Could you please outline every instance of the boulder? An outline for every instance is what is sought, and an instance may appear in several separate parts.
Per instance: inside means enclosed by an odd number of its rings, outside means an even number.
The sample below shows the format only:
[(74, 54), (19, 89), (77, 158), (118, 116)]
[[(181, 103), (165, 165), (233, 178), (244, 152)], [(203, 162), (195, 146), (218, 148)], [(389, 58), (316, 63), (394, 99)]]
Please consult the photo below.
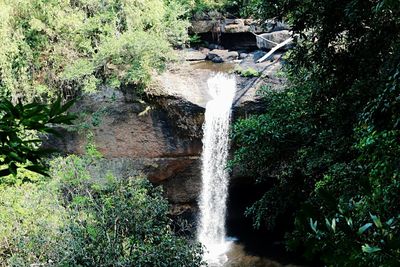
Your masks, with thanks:
[(211, 50), (217, 49), (221, 50), (224, 50), (223, 46), (213, 43), (212, 43), (207, 47)]
[(247, 57), (248, 55), (248, 53), (245, 53), (243, 52), (239, 54), (239, 59), (243, 59)]
[(258, 50), (251, 53), (252, 58), (251, 61), (255, 62), (259, 59), (263, 57), (263, 56), (267, 53), (261, 50)]
[(218, 49), (214, 49), (209, 52), (207, 56), (207, 59), (212, 61), (215, 63), (220, 63), (228, 61), (232, 61), (238, 59), (239, 54), (235, 51), (231, 51)]
[(196, 34), (210, 32), (216, 31), (215, 30), (217, 26), (217, 22), (210, 20), (196, 20), (191, 22), (191, 26), (190, 28), (191, 32), (195, 33)]
[[(269, 33), (260, 34), (257, 38), (257, 44), (258, 48), (262, 49), (266, 49), (269, 50), (273, 48), (278, 44), (286, 40), (291, 37), (291, 35), (290, 31), (286, 30), (281, 30), (283, 31), (277, 31)], [(282, 48), (282, 50), (288, 50), (292, 45), (292, 43), (289, 43)]]
[(226, 19), (222, 25), (221, 31), (227, 33), (236, 33), (245, 32), (249, 31), (249, 26), (245, 24), (243, 19)]
[(224, 58), (223, 60), (220, 56), (216, 56), (214, 57), (210, 60), (214, 63), (223, 63), (224, 62)]
[(184, 50), (185, 56), (185, 60), (188, 61), (198, 61), (205, 60), (207, 55), (206, 53), (202, 53), (201, 51), (193, 49), (186, 49), (188, 50)]

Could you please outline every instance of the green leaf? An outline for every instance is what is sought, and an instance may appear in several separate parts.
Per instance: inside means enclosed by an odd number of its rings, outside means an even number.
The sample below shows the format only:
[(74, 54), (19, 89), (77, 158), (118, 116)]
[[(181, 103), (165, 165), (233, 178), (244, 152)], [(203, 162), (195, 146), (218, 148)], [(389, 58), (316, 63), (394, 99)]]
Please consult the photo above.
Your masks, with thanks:
[(336, 219), (334, 218), (333, 217), (331, 227), (334, 233), (336, 230)]
[(385, 223), (389, 226), (391, 226), (393, 224), (394, 220), (394, 218), (392, 218), (390, 219)]
[(367, 229), (373, 225), (372, 223), (366, 223), (364, 226), (360, 227), (357, 233), (359, 235), (363, 234)]
[(66, 116), (61, 115), (59, 116), (54, 117), (49, 120), (49, 123), (66, 124), (71, 124), (73, 119), (75, 119), (75, 116), (71, 115), (64, 115)]
[(51, 105), (49, 115), (50, 117), (54, 117), (55, 115), (60, 114), (61, 106), (61, 97), (58, 97), (56, 101)]
[(41, 131), (48, 133), (50, 133), (58, 137), (61, 137), (61, 134), (56, 130), (52, 128), (48, 127), (45, 128)]
[(14, 176), (17, 175), (17, 167), (15, 163), (13, 162), (11, 162), (8, 167), (9, 167), (9, 170)]
[(315, 223), (311, 217), (310, 219), (310, 226), (312, 230), (316, 233), (318, 233), (317, 227), (318, 221), (315, 221)]
[(66, 103), (61, 107), (60, 114), (65, 112), (77, 101), (74, 99), (72, 100), (71, 100)]
[(11, 158), (16, 161), (22, 163), (26, 161), (25, 159), (21, 158), (18, 154), (14, 152), (10, 152), (7, 156), (10, 158)]
[(374, 246), (372, 247), (367, 244), (366, 244), (362, 246), (362, 251), (368, 253), (374, 253), (382, 250), (381, 249), (381, 248)]
[(20, 116), (20, 114), (18, 110), (9, 100), (5, 99), (3, 99), (1, 104), (0, 105), (0, 110), (3, 110), (8, 113), (9, 116), (13, 118), (19, 118)]
[(26, 169), (39, 174), (49, 177), (49, 173), (48, 175), (47, 170), (45, 167), (38, 165), (32, 165), (24, 167)]
[(345, 217), (346, 221), (349, 227), (350, 225), (351, 229), (353, 227), (353, 223), (352, 218), (349, 218)]
[(383, 225), (382, 224), (380, 218), (374, 215), (373, 216), (370, 212), (370, 216), (374, 223), (378, 228), (382, 228)]

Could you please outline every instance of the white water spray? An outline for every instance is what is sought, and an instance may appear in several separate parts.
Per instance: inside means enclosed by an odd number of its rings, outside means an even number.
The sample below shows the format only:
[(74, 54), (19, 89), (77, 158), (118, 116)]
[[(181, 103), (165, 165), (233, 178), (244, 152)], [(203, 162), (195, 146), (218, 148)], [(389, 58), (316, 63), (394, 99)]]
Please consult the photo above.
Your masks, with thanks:
[(226, 240), (225, 220), (226, 214), (226, 203), (228, 191), (229, 178), (226, 169), (229, 141), (229, 129), (231, 109), (232, 103), (235, 95), (236, 87), (235, 79), (222, 74), (218, 74), (208, 80), (209, 92), (213, 99), (207, 103), (205, 115), (202, 159), (202, 190), (199, 204), (200, 210), (200, 218), (198, 232), (198, 240), (205, 246), (205, 250), (204, 260), (212, 267), (222, 266), (227, 259), (226, 254), (231, 243)]

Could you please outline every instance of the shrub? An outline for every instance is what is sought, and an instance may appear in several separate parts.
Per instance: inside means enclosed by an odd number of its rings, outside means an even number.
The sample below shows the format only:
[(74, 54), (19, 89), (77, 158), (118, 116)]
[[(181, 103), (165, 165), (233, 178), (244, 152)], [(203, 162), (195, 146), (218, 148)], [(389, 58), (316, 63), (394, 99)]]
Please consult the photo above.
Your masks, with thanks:
[(262, 74), (261, 73), (253, 68), (249, 67), (245, 69), (239, 66), (235, 68), (235, 73), (236, 73), (244, 77), (258, 77)]
[(199, 244), (183, 236), (178, 236), (172, 229), (171, 220), (168, 216), (169, 207), (160, 187), (154, 187), (146, 178), (117, 179), (110, 174), (100, 177), (92, 177), (88, 170), (97, 165), (100, 155), (91, 145), (89, 155), (80, 157), (74, 155), (53, 160), (51, 172), (53, 180), (34, 184), (30, 183), (14, 186), (0, 186), (0, 266), (30, 266), (34, 265), (53, 266), (174, 266), (201, 266), (202, 251)]
[(188, 23), (181, 18), (186, 10), (176, 1), (150, 0), (152, 1), (118, 0), (105, 1), (89, 0), (82, 1), (32, 0), (12, 1), (8, 0), (0, 2), (0, 96), (10, 96), (14, 99), (46, 99), (62, 93), (67, 98), (75, 95), (77, 91), (93, 92), (101, 82), (117, 87), (121, 85), (132, 85), (142, 89), (148, 84), (151, 70), (162, 70), (165, 61), (172, 58), (171, 46), (182, 46), (187, 40), (186, 30)]
[(32, 264), (40, 264), (44, 263), (50, 266), (57, 265), (66, 258), (70, 257), (73, 249), (72, 244), (72, 233), (66, 230), (70, 220), (70, 217), (66, 208), (61, 205), (57, 191), (50, 186), (27, 183), (19, 186), (0, 186), (0, 266), (29, 266)]
[(120, 180), (116, 179), (110, 174), (106, 175), (104, 179), (100, 180), (92, 178), (87, 170), (93, 162), (93, 158), (82, 159), (75, 156), (70, 157), (56, 161), (55, 175), (61, 177), (61, 188), (65, 203), (72, 215), (72, 222), (69, 230), (74, 233), (74, 256), (67, 261), (72, 265), (89, 266), (201, 266), (201, 251), (199, 245), (175, 234), (171, 228), (171, 221), (167, 216), (169, 207), (167, 201), (163, 198), (161, 188), (152, 186), (145, 178), (132, 178)]
[(20, 102), (15, 105), (8, 100), (0, 98), (0, 184), (20, 182), (26, 180), (30, 180), (31, 175), (23, 176), (17, 174), (19, 170), (25, 171), (24, 174), (31, 172), (47, 175), (47, 168), (44, 157), (50, 151), (40, 148), (41, 141), (37, 136), (38, 134), (57, 133), (49, 125), (71, 125), (76, 116), (67, 113), (67, 109), (73, 104), (73, 100), (62, 105), (60, 98), (52, 104), (48, 105), (37, 103), (23, 104)]

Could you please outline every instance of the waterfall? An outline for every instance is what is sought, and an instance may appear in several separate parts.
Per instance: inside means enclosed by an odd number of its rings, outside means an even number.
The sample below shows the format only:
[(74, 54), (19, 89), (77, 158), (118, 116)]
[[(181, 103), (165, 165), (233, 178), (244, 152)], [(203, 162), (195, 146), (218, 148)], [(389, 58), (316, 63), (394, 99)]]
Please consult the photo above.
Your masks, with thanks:
[(226, 213), (226, 203), (228, 191), (229, 177), (226, 168), (229, 144), (229, 129), (231, 109), (232, 103), (235, 95), (236, 87), (235, 79), (222, 74), (218, 74), (208, 79), (209, 92), (212, 98), (206, 105), (205, 120), (203, 127), (204, 132), (203, 141), (202, 164), (202, 189), (199, 203), (200, 211), (200, 216), (198, 230), (198, 240), (205, 246), (205, 250), (204, 260), (211, 266), (222, 266), (227, 259), (225, 254), (229, 248), (229, 243), (226, 239), (225, 221)]

